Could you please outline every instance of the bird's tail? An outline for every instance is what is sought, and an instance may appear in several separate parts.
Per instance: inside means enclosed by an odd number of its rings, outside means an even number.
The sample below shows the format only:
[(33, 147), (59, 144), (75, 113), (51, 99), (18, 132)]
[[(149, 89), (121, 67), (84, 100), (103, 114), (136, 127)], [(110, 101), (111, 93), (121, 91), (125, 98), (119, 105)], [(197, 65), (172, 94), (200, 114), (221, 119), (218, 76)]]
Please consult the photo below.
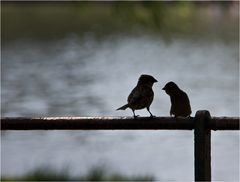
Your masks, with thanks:
[(128, 108), (130, 106), (127, 104), (123, 106), (115, 110), (124, 110)]

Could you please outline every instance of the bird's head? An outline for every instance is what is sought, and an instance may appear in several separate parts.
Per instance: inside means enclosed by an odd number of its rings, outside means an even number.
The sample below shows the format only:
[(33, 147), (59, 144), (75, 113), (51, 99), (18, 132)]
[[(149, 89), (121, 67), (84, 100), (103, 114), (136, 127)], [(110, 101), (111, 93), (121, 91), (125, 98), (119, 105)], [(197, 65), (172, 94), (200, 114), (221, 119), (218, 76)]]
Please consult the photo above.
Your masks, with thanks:
[(158, 82), (153, 76), (144, 74), (142, 75), (141, 75), (138, 81), (138, 84), (146, 85), (153, 86), (154, 83), (157, 82)]
[(169, 95), (173, 94), (174, 93), (178, 90), (179, 90), (179, 88), (175, 83), (171, 81), (172, 82), (169, 82), (161, 89), (166, 91), (165, 92)]

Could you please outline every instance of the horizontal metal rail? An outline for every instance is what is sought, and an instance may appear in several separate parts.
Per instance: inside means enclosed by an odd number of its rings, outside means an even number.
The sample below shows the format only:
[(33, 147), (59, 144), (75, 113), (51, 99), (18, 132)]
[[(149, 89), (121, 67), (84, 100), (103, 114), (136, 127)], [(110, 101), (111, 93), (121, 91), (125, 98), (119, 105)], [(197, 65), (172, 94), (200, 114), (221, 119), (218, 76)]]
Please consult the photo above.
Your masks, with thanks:
[[(171, 130), (191, 130), (195, 128), (195, 117), (185, 118), (161, 117), (150, 118), (148, 117), (140, 117), (135, 119), (132, 117), (45, 117), (35, 118), (13, 117), (2, 117), (1, 120), (1, 130), (162, 130), (166, 129)], [(239, 117), (212, 117), (207, 124), (207, 128), (213, 130), (239, 130)]]
[(211, 130), (239, 130), (239, 117), (211, 117), (209, 111), (204, 110), (200, 111), (197, 111), (195, 117), (183, 118), (161, 117), (156, 117), (152, 118), (146, 117), (140, 117), (135, 119), (131, 117), (52, 117), (32, 118), (10, 117), (5, 117), (1, 118), (1, 130), (159, 130), (163, 129), (180, 130), (194, 130), (194, 155), (195, 177), (195, 181), (211, 181)]

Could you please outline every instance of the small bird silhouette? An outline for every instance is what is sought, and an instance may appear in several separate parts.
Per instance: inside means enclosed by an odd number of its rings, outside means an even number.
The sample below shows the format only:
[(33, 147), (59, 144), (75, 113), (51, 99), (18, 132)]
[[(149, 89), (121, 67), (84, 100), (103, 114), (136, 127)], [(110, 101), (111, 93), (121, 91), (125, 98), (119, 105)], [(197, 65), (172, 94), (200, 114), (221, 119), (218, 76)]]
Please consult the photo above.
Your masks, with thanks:
[(174, 115), (174, 117), (183, 116), (181, 117), (186, 117), (190, 116), (191, 112), (191, 108), (189, 99), (186, 93), (179, 88), (174, 82), (169, 82), (164, 86), (163, 90), (170, 96), (171, 104), (170, 114), (171, 116)]
[(150, 106), (152, 102), (154, 97), (154, 93), (152, 89), (153, 84), (158, 81), (153, 77), (152, 76), (143, 74), (144, 75), (141, 75), (138, 81), (137, 85), (132, 91), (128, 97), (128, 103), (125, 105), (117, 109), (118, 110), (125, 110), (126, 108), (130, 108), (132, 111), (135, 119), (137, 117), (135, 114), (135, 110), (139, 110), (145, 108), (146, 108), (149, 113), (150, 113), (150, 117), (153, 117), (152, 113), (150, 111)]

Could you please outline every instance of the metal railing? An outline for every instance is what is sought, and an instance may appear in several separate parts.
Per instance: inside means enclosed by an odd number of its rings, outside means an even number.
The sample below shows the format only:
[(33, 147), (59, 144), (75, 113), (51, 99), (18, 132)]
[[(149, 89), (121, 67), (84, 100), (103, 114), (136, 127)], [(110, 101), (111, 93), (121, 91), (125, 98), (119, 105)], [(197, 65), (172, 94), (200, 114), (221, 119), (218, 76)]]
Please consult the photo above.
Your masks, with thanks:
[(239, 117), (211, 117), (209, 111), (201, 110), (203, 111), (197, 111), (195, 117), (183, 118), (161, 117), (150, 118), (148, 117), (140, 117), (136, 119), (132, 117), (53, 117), (31, 118), (19, 118), (7, 117), (1, 118), (1, 130), (167, 130), (194, 130), (194, 155), (195, 177), (195, 181), (211, 181), (211, 130), (239, 130)]

